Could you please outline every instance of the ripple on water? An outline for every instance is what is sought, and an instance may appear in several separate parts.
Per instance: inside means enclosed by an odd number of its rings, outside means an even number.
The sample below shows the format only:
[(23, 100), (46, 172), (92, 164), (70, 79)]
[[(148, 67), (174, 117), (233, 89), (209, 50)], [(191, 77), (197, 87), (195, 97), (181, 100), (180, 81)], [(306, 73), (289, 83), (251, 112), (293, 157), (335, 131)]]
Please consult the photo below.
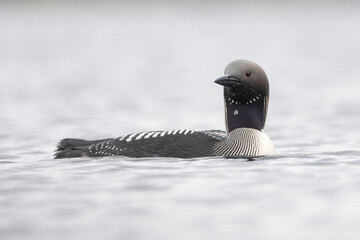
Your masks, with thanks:
[(0, 154), (0, 159), (19, 159), (23, 157), (15, 155), (7, 154)]
[(344, 156), (359, 156), (360, 158), (360, 151), (352, 150), (347, 150), (343, 151), (339, 151), (329, 152), (323, 152), (319, 154), (321, 155), (327, 155)]

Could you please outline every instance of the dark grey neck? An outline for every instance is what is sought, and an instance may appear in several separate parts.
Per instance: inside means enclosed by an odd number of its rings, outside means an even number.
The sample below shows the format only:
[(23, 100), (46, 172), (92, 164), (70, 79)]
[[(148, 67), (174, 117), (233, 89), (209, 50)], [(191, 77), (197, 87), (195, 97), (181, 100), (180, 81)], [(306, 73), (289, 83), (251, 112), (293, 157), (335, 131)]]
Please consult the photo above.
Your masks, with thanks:
[(228, 133), (232, 131), (237, 128), (252, 128), (260, 130), (263, 129), (265, 124), (267, 111), (267, 105), (268, 99), (264, 96), (259, 96), (259, 98), (254, 101), (241, 103), (232, 102), (232, 101), (225, 98), (225, 106), (226, 124)]

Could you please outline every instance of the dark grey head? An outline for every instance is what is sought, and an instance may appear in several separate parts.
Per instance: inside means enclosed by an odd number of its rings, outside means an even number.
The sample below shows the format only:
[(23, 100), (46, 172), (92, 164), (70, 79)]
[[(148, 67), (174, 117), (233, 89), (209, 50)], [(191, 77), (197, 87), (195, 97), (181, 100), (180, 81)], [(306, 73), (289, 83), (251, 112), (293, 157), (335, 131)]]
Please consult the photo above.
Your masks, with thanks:
[(255, 63), (247, 60), (235, 60), (226, 67), (224, 76), (218, 79), (214, 82), (224, 86), (224, 94), (226, 117), (226, 122), (228, 133), (237, 128), (248, 128), (263, 129), (265, 124), (266, 119), (269, 94), (269, 86), (267, 77), (263, 69)]

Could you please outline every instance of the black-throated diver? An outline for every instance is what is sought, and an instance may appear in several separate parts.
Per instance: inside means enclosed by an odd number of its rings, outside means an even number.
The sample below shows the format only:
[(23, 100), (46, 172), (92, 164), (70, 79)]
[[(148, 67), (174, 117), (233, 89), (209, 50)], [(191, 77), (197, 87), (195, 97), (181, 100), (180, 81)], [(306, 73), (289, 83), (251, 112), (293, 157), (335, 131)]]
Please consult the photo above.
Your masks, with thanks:
[(187, 158), (215, 156), (238, 157), (255, 157), (267, 155), (275, 155), (275, 150), (273, 144), (263, 130), (265, 124), (267, 113), (269, 97), (269, 86), (267, 76), (261, 67), (255, 63), (247, 60), (235, 60), (226, 67), (224, 76), (217, 79), (215, 83), (225, 86), (224, 87), (225, 117), (226, 131), (215, 130), (197, 131), (188, 130), (154, 131), (135, 133), (116, 138), (89, 141), (80, 139), (73, 139), (69, 138), (61, 140), (57, 147), (54, 158), (95, 157), (119, 155), (137, 158), (144, 157), (164, 157)]

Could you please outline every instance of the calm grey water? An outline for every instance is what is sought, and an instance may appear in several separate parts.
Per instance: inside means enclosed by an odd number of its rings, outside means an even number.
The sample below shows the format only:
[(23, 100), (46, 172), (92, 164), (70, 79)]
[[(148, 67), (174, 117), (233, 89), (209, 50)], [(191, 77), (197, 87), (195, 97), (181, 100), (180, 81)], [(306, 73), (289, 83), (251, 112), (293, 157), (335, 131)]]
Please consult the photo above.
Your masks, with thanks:
[[(0, 5), (0, 239), (89, 239), (359, 239), (360, 235), (360, 80), (360, 34), (358, 30), (360, 19), (360, 5), (343, 2), (339, 5), (326, 3), (296, 5), (279, 2), (268, 4), (223, 3), (149, 4), (55, 4), (35, 3), (31, 5), (24, 3)], [(221, 76), (227, 63), (238, 58), (252, 59), (264, 68), (270, 80), (271, 92), (268, 120), (265, 130), (276, 145), (278, 156), (256, 160), (212, 158), (183, 160), (179, 159), (134, 159), (121, 157), (52, 160), (52, 153), (58, 140), (65, 137), (93, 139), (118, 136), (136, 131), (182, 129), (224, 129), (222, 89), (212, 81)]]

